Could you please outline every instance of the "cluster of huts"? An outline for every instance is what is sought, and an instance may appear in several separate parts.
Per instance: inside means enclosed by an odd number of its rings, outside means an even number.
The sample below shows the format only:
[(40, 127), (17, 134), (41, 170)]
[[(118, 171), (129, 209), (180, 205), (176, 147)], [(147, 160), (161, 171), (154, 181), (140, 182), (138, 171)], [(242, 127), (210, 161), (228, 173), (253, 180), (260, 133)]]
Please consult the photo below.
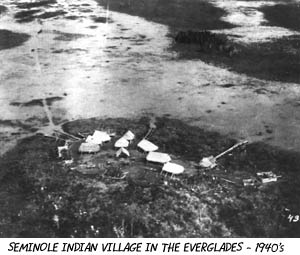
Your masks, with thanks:
[[(158, 146), (157, 146), (145, 138), (143, 138), (137, 145), (137, 149), (145, 153), (146, 155), (146, 161), (156, 164), (161, 166), (161, 173), (169, 174), (172, 176), (182, 174), (184, 171), (184, 167), (171, 161), (171, 157), (166, 153), (158, 152)], [(95, 130), (93, 134), (86, 137), (79, 147), (79, 153), (95, 153), (99, 152), (102, 144), (110, 142), (112, 134), (102, 131)], [(130, 153), (128, 149), (127, 149), (132, 142), (135, 138), (135, 135), (129, 130), (121, 137), (115, 141), (114, 146), (116, 150), (115, 157), (130, 157)], [(58, 153), (61, 157), (61, 152), (68, 149), (68, 144), (58, 147)]]
[[(170, 155), (166, 153), (159, 152), (159, 147), (147, 139), (149, 133), (137, 143), (137, 150), (144, 152), (146, 162), (148, 162), (156, 165), (155, 169), (160, 168), (162, 174), (171, 175), (171, 177), (182, 174), (185, 170), (183, 166), (173, 162)], [(93, 135), (88, 135), (80, 144), (78, 149), (79, 153), (96, 153), (100, 151), (101, 146), (105, 143), (111, 142), (111, 136), (115, 136), (114, 132), (110, 134), (104, 131), (95, 130)], [(129, 145), (133, 146), (132, 142), (135, 138), (134, 132), (133, 134), (129, 129), (125, 134), (115, 141), (114, 145), (113, 145), (116, 150), (115, 154), (116, 158), (123, 157), (130, 157), (130, 153), (128, 149)], [(267, 172), (258, 172), (256, 178), (243, 179), (244, 186), (255, 186), (261, 184), (272, 182), (276, 182), (280, 177), (271, 171)], [(204, 157), (199, 163), (199, 167), (206, 169), (211, 169), (217, 167), (217, 159), (227, 154), (235, 149), (248, 143), (248, 141), (243, 141), (234, 145), (216, 156)], [(70, 147), (70, 143), (66, 142), (66, 145), (58, 147), (58, 156), (63, 158), (63, 151), (68, 151)], [(65, 163), (68, 164), (73, 162), (73, 160), (66, 160)]]

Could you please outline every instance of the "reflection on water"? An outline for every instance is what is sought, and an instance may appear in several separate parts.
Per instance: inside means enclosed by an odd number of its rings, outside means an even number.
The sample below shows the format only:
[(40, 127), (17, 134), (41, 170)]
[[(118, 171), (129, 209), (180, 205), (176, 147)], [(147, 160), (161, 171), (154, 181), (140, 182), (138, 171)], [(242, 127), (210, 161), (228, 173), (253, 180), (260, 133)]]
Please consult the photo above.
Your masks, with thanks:
[[(267, 41), (284, 36), (289, 36), (297, 33), (281, 27), (274, 27), (266, 26), (267, 20), (265, 20), (263, 13), (259, 9), (260, 7), (265, 6), (272, 6), (276, 4), (280, 3), (280, 1), (254, 1), (220, 0), (214, 0), (215, 6), (222, 8), (229, 13), (222, 19), (225, 21), (239, 26), (234, 28), (220, 31), (220, 32), (238, 36), (241, 36), (233, 39), (243, 42), (249, 43)], [(282, 3), (286, 3), (283, 0)]]
[[(177, 118), (189, 120), (195, 124), (204, 126), (245, 138), (262, 139), (256, 135), (265, 122), (277, 123), (280, 116), (274, 112), (274, 106), (283, 101), (282, 97), (290, 97), (299, 92), (297, 86), (259, 80), (235, 73), (225, 69), (206, 64), (201, 61), (174, 61), (176, 54), (167, 50), (172, 42), (168, 36), (168, 27), (150, 22), (140, 18), (114, 12), (109, 12), (91, 0), (84, 1), (84, 7), (81, 0), (60, 0), (48, 7), (39, 7), (41, 13), (60, 10), (67, 12), (56, 17), (25, 23), (17, 23), (14, 19), (14, 14), (19, 11), (14, 1), (5, 0), (5, 5), (9, 7), (9, 12), (0, 19), (0, 28), (31, 34), (31, 39), (18, 48), (0, 51), (0, 97), (1, 107), (0, 118), (6, 120), (18, 119), (30, 125), (38, 125), (34, 120), (45, 118), (45, 113), (40, 106), (26, 107), (10, 105), (11, 102), (25, 102), (35, 99), (64, 96), (64, 100), (55, 102), (49, 109), (57, 121), (94, 117), (136, 117), (148, 113), (153, 113), (157, 115), (169, 114)], [(261, 15), (251, 11), (247, 15), (257, 15), (256, 19), (246, 19), (244, 27), (228, 30), (227, 33), (246, 33), (245, 40), (260, 34), (263, 27), (259, 26)], [(231, 10), (228, 20), (236, 20), (246, 7), (257, 3), (249, 1), (247, 6), (240, 4), (233, 8), (233, 1), (217, 1), (217, 4)], [(238, 86), (253, 84), (273, 90), (282, 87), (281, 95), (256, 95), (250, 87)], [(280, 130), (272, 138), (275, 143), (281, 143)], [(288, 128), (293, 134), (298, 129), (294, 126)], [(229, 83), (234, 85), (227, 88), (220, 86)], [(40, 71), (35, 56), (38, 53)], [(248, 31), (259, 28), (256, 34)], [(247, 22), (252, 23), (248, 27)], [(274, 27), (273, 33), (277, 33)], [(7, 135), (7, 129), (3, 134)]]

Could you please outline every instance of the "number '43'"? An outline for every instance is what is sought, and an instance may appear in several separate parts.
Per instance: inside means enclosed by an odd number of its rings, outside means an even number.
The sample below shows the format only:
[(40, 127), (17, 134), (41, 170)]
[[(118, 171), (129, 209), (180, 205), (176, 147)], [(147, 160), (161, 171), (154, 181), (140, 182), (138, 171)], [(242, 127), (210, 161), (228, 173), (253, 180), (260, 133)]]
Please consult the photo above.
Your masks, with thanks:
[(289, 214), (288, 218), (289, 222), (298, 222), (300, 220), (300, 216), (298, 215), (293, 215)]

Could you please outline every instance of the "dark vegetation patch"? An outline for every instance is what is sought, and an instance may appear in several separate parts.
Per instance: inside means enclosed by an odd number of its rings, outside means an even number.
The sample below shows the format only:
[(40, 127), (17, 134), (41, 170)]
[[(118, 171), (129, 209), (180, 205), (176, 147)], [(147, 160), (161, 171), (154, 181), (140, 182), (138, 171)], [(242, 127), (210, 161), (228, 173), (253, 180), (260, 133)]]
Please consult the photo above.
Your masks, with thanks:
[(78, 52), (87, 52), (87, 50), (78, 48), (73, 48), (69, 49), (61, 49), (53, 50), (52, 53), (57, 54), (65, 53), (70, 54), (72, 54)]
[[(11, 102), (10, 105), (15, 106), (22, 106), (26, 107), (37, 106), (43, 106), (43, 99), (34, 99), (32, 100), (27, 102), (21, 103), (23, 102)], [(50, 106), (54, 103), (53, 102), (62, 100), (64, 98), (60, 97), (48, 97), (50, 98), (46, 98), (46, 103), (49, 107)]]
[(49, 106), (51, 106), (54, 102), (63, 100), (63, 97), (55, 96), (56, 97), (52, 97), (46, 98), (46, 104)]
[(0, 5), (0, 15), (8, 10), (7, 7), (6, 7), (2, 5)]
[(38, 18), (42, 19), (46, 19), (55, 17), (60, 16), (66, 14), (67, 14), (67, 12), (62, 10), (56, 10), (58, 11), (49, 12), (45, 12), (42, 14), (35, 16)]
[(35, 14), (41, 12), (41, 10), (35, 9), (32, 10), (21, 11), (17, 13), (16, 13), (15, 17), (17, 22), (23, 23), (24, 22), (30, 22), (37, 18), (40, 19), (46, 19), (55, 17), (63, 15), (68, 13), (62, 10), (61, 10), (50, 12), (44, 12), (38, 15)]
[(17, 128), (17, 127), (21, 128), (25, 130), (32, 131), (33, 128), (31, 124), (25, 123), (19, 120), (0, 120), (0, 125), (10, 127)]
[(222, 53), (222, 54), (230, 56), (234, 54), (235, 50), (235, 48), (233, 44), (227, 39), (225, 35), (219, 34), (204, 30), (202, 31), (193, 31), (189, 30), (187, 31), (181, 31), (177, 33), (175, 37), (175, 41), (176, 43), (185, 44), (194, 44), (198, 46), (200, 51), (205, 52), (210, 52), (208, 53), (215, 52)]
[(87, 9), (79, 8), (79, 11), (85, 13), (90, 13), (94, 11), (90, 9)]
[(23, 9), (27, 9), (41, 7), (50, 5), (55, 4), (58, 2), (55, 0), (41, 0), (39, 1), (33, 2), (17, 3), (17, 7)]
[(300, 43), (300, 37), (295, 35), (274, 40), (270, 42), (257, 43), (253, 43), (249, 45), (244, 45), (234, 44), (234, 54), (228, 55), (221, 52), (211, 51), (203, 51), (199, 45), (195, 44), (191, 45), (187, 44), (181, 44), (177, 43), (173, 45), (172, 50), (178, 51), (180, 58), (189, 59), (200, 59), (206, 62), (229, 68), (231, 70), (251, 76), (263, 79), (279, 81), (300, 83), (300, 63), (299, 59), (300, 49), (299, 45)]
[(81, 16), (71, 15), (69, 16), (65, 16), (65, 18), (71, 20), (75, 20), (81, 18)]
[(0, 125), (5, 126), (10, 126), (14, 127), (18, 126), (18, 122), (17, 124), (16, 121), (10, 120), (0, 120)]
[(13, 121), (9, 120), (0, 120), (0, 125), (11, 126), (11, 122)]
[(263, 6), (263, 7), (259, 9), (264, 13), (265, 17), (268, 21), (268, 25), (275, 26), (283, 27), (294, 30), (300, 31), (300, 5), (299, 3), (295, 3), (293, 4), (279, 4), (272, 6)]
[(133, 37), (127, 37), (123, 36), (120, 36), (116, 37), (108, 37), (109, 40), (131, 40), (135, 38)]
[(254, 93), (261, 94), (267, 94), (271, 92), (264, 88), (257, 88), (259, 89), (255, 89), (254, 92)]
[(106, 23), (106, 22), (110, 23), (113, 21), (109, 18), (107, 19), (106, 17), (96, 16), (92, 15), (94, 16), (91, 16), (92, 20), (96, 23)]
[(224, 88), (230, 88), (236, 86), (234, 84), (228, 83), (226, 84), (221, 84), (220, 86)]
[[(253, 143), (219, 160), (217, 169), (205, 171), (194, 166), (202, 157), (217, 154), (235, 143), (233, 139), (195, 127), (189, 126), (178, 120), (161, 118), (156, 121), (156, 128), (149, 139), (186, 166), (186, 173), (176, 179), (163, 177), (142, 160), (146, 156), (134, 150), (136, 144), (147, 132), (149, 125), (149, 119), (143, 118), (139, 120), (113, 119), (99, 120), (95, 119), (83, 120), (68, 123), (64, 126), (65, 130), (75, 135), (92, 133), (95, 129), (112, 131), (117, 133), (116, 139), (129, 129), (138, 137), (130, 147), (131, 157), (127, 159), (116, 159), (114, 155), (113, 142), (102, 146), (100, 153), (86, 156), (77, 154), (78, 143), (74, 143), (69, 153), (77, 155), (74, 163), (70, 166), (64, 165), (57, 155), (57, 146), (63, 146), (63, 141), (40, 136), (34, 136), (20, 141), (16, 147), (0, 159), (0, 201), (1, 237), (231, 237), (237, 236), (250, 237), (300, 237), (299, 225), (287, 222), (288, 213), (299, 214), (300, 208), (300, 181), (299, 177), (300, 165), (299, 153), (279, 150), (261, 143)], [(255, 176), (257, 171), (272, 171), (283, 176), (280, 181), (255, 187), (242, 187), (241, 180), (246, 177)], [(93, 166), (95, 157), (99, 160), (97, 166)], [(120, 179), (128, 171), (126, 178)], [(84, 158), (86, 163), (82, 164)]]
[(21, 45), (29, 39), (31, 37), (27, 34), (21, 33), (16, 33), (8, 30), (0, 29), (0, 50), (8, 49), (11, 48), (16, 47)]
[[(215, 29), (230, 28), (234, 26), (219, 19), (226, 13), (223, 9), (214, 6), (206, 1), (200, 0), (184, 0), (180, 1), (176, 0), (159, 0), (151, 1), (129, 0), (124, 1), (116, 0), (109, 0), (109, 8), (114, 11), (122, 12), (127, 14), (140, 16), (152, 21), (167, 25), (176, 30), (187, 29)], [(108, 0), (97, 0), (99, 4), (105, 7), (107, 6)]]
[(14, 16), (14, 17), (16, 20), (16, 21), (21, 23), (26, 22), (30, 22), (34, 20), (34, 14), (38, 13), (39, 12), (41, 11), (37, 9), (34, 10), (29, 10), (17, 12)]
[(57, 31), (54, 32), (59, 35), (55, 37), (54, 40), (65, 41), (69, 41), (74, 40), (85, 37), (88, 35), (80, 34), (72, 33), (68, 33)]
[(32, 100), (28, 102), (23, 103), (19, 102), (11, 102), (10, 105), (15, 106), (23, 106), (27, 107), (36, 106), (43, 106), (43, 104), (42, 99), (36, 99)]

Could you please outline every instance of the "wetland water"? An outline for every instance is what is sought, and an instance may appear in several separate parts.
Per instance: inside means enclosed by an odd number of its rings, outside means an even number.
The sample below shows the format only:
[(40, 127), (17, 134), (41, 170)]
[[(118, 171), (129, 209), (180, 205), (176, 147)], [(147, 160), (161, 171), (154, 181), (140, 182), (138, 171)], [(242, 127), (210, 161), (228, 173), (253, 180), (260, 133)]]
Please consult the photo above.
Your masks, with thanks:
[[(170, 50), (173, 40), (168, 36), (169, 30), (167, 26), (145, 20), (141, 17), (110, 11), (91, 0), (82, 1), (68, 0), (47, 1), (44, 5), (28, 6), (27, 1), (18, 1), (6, 0), (1, 3), (9, 9), (0, 15), (0, 28), (17, 33), (22, 33), (22, 45), (1, 50), (0, 89), (0, 100), (2, 108), (0, 114), (0, 131), (2, 152), (6, 151), (19, 138), (48, 125), (49, 110), (56, 124), (72, 119), (98, 117), (127, 117), (134, 118), (144, 115), (169, 116), (181, 119), (188, 123), (252, 141), (259, 140), (288, 149), (300, 150), (300, 141), (299, 84), (257, 79), (197, 60), (177, 60), (177, 52)], [(262, 13), (256, 9), (263, 5), (274, 5), (274, 1), (211, 1), (214, 5), (228, 11), (223, 20), (234, 24), (239, 23), (239, 27), (216, 31), (232, 35), (235, 40), (245, 43), (250, 43), (269, 40), (287, 35), (297, 35), (297, 32), (284, 28), (266, 26)], [(46, 111), (38, 104), (28, 104), (28, 102), (48, 98), (62, 98), (51, 102)], [(39, 23), (34, 17), (38, 17)]]

